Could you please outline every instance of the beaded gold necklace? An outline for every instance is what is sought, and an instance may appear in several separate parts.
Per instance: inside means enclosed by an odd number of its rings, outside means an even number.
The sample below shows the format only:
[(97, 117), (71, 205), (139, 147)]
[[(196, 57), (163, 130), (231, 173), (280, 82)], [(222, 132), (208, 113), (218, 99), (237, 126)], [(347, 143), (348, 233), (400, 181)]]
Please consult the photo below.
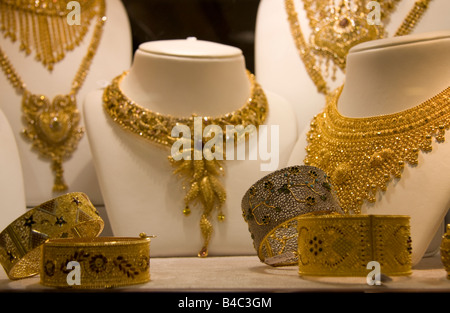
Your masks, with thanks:
[[(33, 94), (28, 90), (26, 85), (13, 66), (4, 51), (0, 48), (0, 66), (13, 87), (22, 97), (22, 106), (23, 116), (27, 126), (23, 131), (23, 133), (40, 155), (51, 160), (51, 168), (54, 173), (54, 180), (53, 191), (59, 192), (68, 189), (63, 176), (63, 161), (71, 157), (84, 133), (83, 128), (78, 126), (80, 121), (80, 115), (77, 108), (76, 97), (85, 80), (94, 57), (98, 48), (106, 19), (105, 14), (106, 7), (105, 0), (94, 0), (90, 8), (92, 12), (87, 15), (98, 17), (89, 47), (73, 79), (70, 92), (65, 95), (58, 95), (51, 101), (46, 95)], [(38, 14), (44, 14), (46, 8), (41, 8)], [(47, 51), (52, 51), (52, 46), (46, 46)], [(8, 5), (9, 2), (1, 1), (2, 5)]]
[(351, 118), (342, 116), (337, 109), (337, 101), (342, 90), (342, 86), (327, 96), (327, 104), (323, 112), (313, 117), (307, 137), (308, 143), (306, 148), (307, 154), (305, 164), (314, 165), (320, 168), (330, 175), (341, 205), (346, 212), (361, 213), (361, 207), (365, 200), (375, 203), (378, 190), (385, 191), (392, 176), (400, 179), (405, 162), (414, 165), (418, 164), (418, 155), (420, 150), (425, 152), (432, 151), (432, 140), (434, 136), (437, 142), (443, 142), (445, 138), (445, 132), (450, 126), (450, 87), (415, 107), (398, 113), (364, 118)]
[[(218, 220), (223, 221), (225, 217), (222, 211), (222, 207), (226, 199), (226, 191), (218, 177), (224, 173), (223, 162), (216, 158), (208, 159), (195, 157), (195, 153), (199, 152), (198, 144), (191, 139), (190, 149), (179, 151), (182, 155), (189, 154), (189, 159), (185, 158), (177, 160), (170, 154), (169, 161), (175, 168), (174, 173), (182, 176), (188, 186), (184, 199), (185, 206), (182, 213), (187, 216), (191, 213), (190, 204), (199, 204), (203, 207), (200, 222), (200, 228), (203, 240), (203, 245), (197, 256), (204, 257), (208, 256), (208, 246), (213, 230), (210, 219), (214, 208), (218, 211)], [(103, 96), (103, 106), (109, 116), (124, 129), (133, 133), (147, 140), (170, 149), (179, 138), (172, 137), (172, 129), (178, 125), (187, 125), (194, 135), (194, 120), (199, 117), (195, 114), (189, 117), (176, 117), (153, 112), (137, 104), (126, 96), (120, 88), (120, 83), (128, 72), (124, 72), (113, 80), (111, 84), (105, 89)], [(256, 81), (253, 74), (247, 73), (251, 84), (251, 94), (243, 107), (231, 113), (217, 117), (202, 117), (202, 134), (205, 127), (209, 125), (218, 125), (223, 130), (229, 125), (241, 125), (245, 128), (250, 125), (257, 127), (265, 121), (268, 113), (268, 103), (263, 90)], [(201, 149), (210, 138), (202, 137)], [(223, 136), (223, 142), (230, 140)], [(225, 148), (222, 155), (226, 155)]]

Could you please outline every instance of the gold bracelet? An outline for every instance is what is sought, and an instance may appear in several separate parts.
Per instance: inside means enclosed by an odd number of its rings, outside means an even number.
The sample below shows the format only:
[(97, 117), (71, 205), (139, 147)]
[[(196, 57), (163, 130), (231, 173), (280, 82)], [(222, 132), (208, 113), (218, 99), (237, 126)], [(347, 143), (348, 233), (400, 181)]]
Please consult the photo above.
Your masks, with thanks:
[(7, 274), (10, 279), (18, 279), (32, 276), (39, 273), (40, 247), (47, 239), (65, 237), (63, 238), (78, 237), (94, 237), (99, 235), (103, 229), (104, 223), (97, 211), (88, 198), (84, 193), (75, 192), (63, 195), (43, 203), (27, 212), (15, 220), (4, 229), (0, 234), (0, 261)]
[(448, 224), (447, 223), (446, 232), (443, 237), (441, 242), (440, 249), (441, 260), (445, 269), (447, 273), (447, 279), (450, 279), (450, 224)]
[(379, 262), (381, 273), (394, 276), (407, 275), (411, 274), (411, 242), (409, 220), (409, 216), (391, 215), (324, 215), (320, 216), (304, 216), (298, 218), (298, 233), (299, 275), (304, 276), (367, 276), (369, 272), (366, 268), (369, 262), (374, 261)]
[(272, 266), (296, 265), (298, 261), (297, 254), (297, 216), (308, 214), (343, 213), (331, 185), (328, 181), (328, 176), (321, 170), (312, 166), (292, 166), (274, 172), (258, 180), (245, 194), (241, 204), (243, 216), (248, 225), (255, 248), (261, 261)]
[(54, 287), (87, 289), (92, 288), (108, 288), (145, 283), (150, 280), (150, 237), (142, 233), (139, 237), (104, 237), (73, 239), (55, 239), (47, 241), (42, 247), (40, 281), (42, 285)]

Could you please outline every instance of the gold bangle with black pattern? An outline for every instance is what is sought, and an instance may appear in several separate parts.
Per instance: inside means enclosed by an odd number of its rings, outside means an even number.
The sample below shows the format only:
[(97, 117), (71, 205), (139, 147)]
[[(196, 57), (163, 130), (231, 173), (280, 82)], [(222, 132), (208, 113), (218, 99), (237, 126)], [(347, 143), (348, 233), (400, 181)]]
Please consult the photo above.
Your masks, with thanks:
[(150, 237), (142, 233), (139, 237), (106, 237), (67, 239), (56, 239), (47, 241), (41, 248), (42, 252), (40, 283), (45, 286), (64, 288), (90, 289), (99, 288), (109, 288), (146, 283), (150, 280)]
[(103, 229), (104, 223), (97, 210), (86, 195), (80, 192), (76, 192), (63, 195), (47, 201), (28, 211), (8, 225), (0, 234), (0, 262), (10, 279), (18, 279), (32, 276), (39, 273), (40, 246), (48, 239), (57, 238), (95, 237), (99, 235)]

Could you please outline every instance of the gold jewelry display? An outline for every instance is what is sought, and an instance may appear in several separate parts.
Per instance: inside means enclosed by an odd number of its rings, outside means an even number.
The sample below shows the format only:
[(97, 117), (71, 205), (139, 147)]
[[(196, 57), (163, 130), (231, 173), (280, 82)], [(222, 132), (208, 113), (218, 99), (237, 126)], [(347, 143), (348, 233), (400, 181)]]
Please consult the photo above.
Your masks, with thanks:
[[(18, 93), (22, 94), (22, 109), (26, 127), (23, 131), (24, 136), (32, 143), (33, 148), (37, 149), (40, 156), (51, 160), (51, 168), (55, 175), (53, 191), (64, 191), (68, 188), (64, 181), (62, 163), (72, 155), (84, 133), (83, 127), (79, 127), (80, 117), (76, 102), (76, 96), (84, 82), (100, 42), (104, 24), (106, 20), (105, 13), (105, 0), (96, 0), (92, 4), (90, 15), (98, 16), (98, 18), (87, 53), (83, 59), (73, 80), (70, 92), (65, 95), (58, 95), (52, 100), (46, 96), (31, 93), (11, 63), (4, 51), (0, 48), (0, 65), (7, 78)], [(46, 46), (46, 50), (53, 51), (54, 47)], [(3, 5), (11, 2), (2, 1)], [(49, 45), (45, 40), (42, 44)], [(41, 8), (42, 12), (46, 12), (44, 8)], [(19, 0), (17, 4), (23, 3)], [(41, 1), (36, 1), (37, 5)]]
[[(74, 239), (53, 239), (46, 242), (41, 246), (42, 256), (41, 260), (40, 283), (46, 286), (64, 288), (89, 289), (100, 288), (109, 288), (146, 283), (150, 280), (150, 238), (142, 233), (139, 237), (105, 237)], [(76, 281), (75, 275), (79, 275), (79, 281)], [(77, 271), (72, 276), (69, 274), (73, 271)]]
[(0, 30), (3, 34), (5, 38), (9, 38), (15, 43), (18, 39), (20, 43), (20, 50), (29, 55), (34, 51), (36, 60), (42, 63), (49, 71), (53, 70), (54, 65), (65, 57), (65, 53), (72, 50), (81, 43), (85, 35), (89, 31), (90, 22), (97, 13), (92, 7), (98, 2), (95, 0), (77, 0), (82, 10), (79, 15), (79, 25), (74, 23), (69, 24), (68, 17), (69, 12), (67, 6), (70, 0), (0, 0)]
[(60, 238), (94, 237), (99, 235), (103, 229), (104, 223), (97, 211), (88, 198), (84, 193), (75, 192), (77, 193), (69, 193), (47, 201), (28, 211), (14, 221), (0, 233), (0, 261), (7, 274), (10, 279), (17, 279), (24, 278), (35, 275), (39, 272), (40, 247), (47, 239)]
[(322, 170), (312, 166), (292, 166), (274, 172), (262, 178), (252, 185), (243, 197), (241, 206), (244, 219), (247, 223), (255, 249), (261, 262), (274, 266), (294, 265), (298, 263), (297, 249), (297, 220), (298, 216), (313, 214), (343, 213), (327, 176)]
[[(330, 91), (326, 80), (329, 70), (329, 64), (332, 63), (332, 80), (335, 80), (335, 75), (338, 67), (345, 72), (347, 54), (351, 47), (363, 42), (382, 38), (386, 36), (383, 23), (387, 20), (399, 0), (376, 1), (381, 5), (380, 25), (370, 25), (367, 20), (369, 11), (365, 0), (339, 0), (337, 5), (334, 0), (303, 0), (306, 13), (312, 32), (308, 43), (304, 37), (295, 7), (294, 0), (285, 0), (285, 6), (291, 33), (300, 56), (308, 74), (320, 93), (326, 94)], [(410, 33), (427, 8), (430, 0), (417, 0), (413, 7), (397, 31), (395, 36), (405, 35)], [(325, 75), (321, 72), (325, 64)]]
[(366, 267), (369, 262), (375, 261), (379, 263), (382, 274), (393, 276), (407, 275), (411, 274), (412, 263), (411, 258), (411, 245), (409, 216), (387, 215), (322, 215), (320, 216), (302, 216), (298, 218), (298, 233), (299, 275), (304, 276), (367, 276), (369, 272)]
[[(203, 136), (201, 146), (191, 138), (191, 149), (180, 151), (182, 155), (189, 155), (190, 159), (185, 158), (177, 161), (170, 155), (169, 160), (175, 168), (174, 173), (182, 176), (188, 185), (186, 194), (184, 198), (185, 206), (183, 210), (183, 215), (190, 215), (190, 204), (200, 204), (202, 208), (202, 214), (200, 222), (200, 228), (204, 243), (198, 255), (202, 257), (208, 256), (208, 245), (213, 229), (210, 219), (215, 208), (218, 212), (218, 218), (221, 222), (225, 217), (222, 211), (222, 206), (226, 199), (226, 191), (218, 177), (223, 174), (224, 169), (221, 161), (215, 158), (209, 160), (203, 157), (203, 147), (209, 139)], [(104, 92), (103, 99), (104, 109), (111, 118), (124, 129), (133, 133), (151, 142), (170, 148), (178, 138), (173, 138), (171, 134), (172, 129), (178, 125), (187, 125), (193, 134), (195, 114), (190, 117), (176, 117), (157, 113), (140, 106), (126, 96), (120, 88), (120, 82), (127, 75), (127, 71), (114, 79)], [(266, 97), (263, 90), (257, 82), (253, 74), (247, 73), (251, 84), (251, 94), (243, 107), (231, 113), (217, 117), (202, 117), (202, 134), (205, 127), (209, 125), (219, 125), (225, 135), (226, 125), (241, 125), (245, 128), (252, 125), (256, 128), (264, 122), (268, 113), (268, 106)], [(227, 140), (226, 136), (223, 136), (224, 144)], [(201, 154), (201, 159), (195, 156)]]
[(405, 162), (415, 166), (418, 162), (419, 151), (428, 152), (432, 150), (432, 141), (434, 136), (438, 143), (445, 141), (445, 132), (450, 126), (450, 87), (420, 104), (407, 110), (393, 114), (362, 118), (351, 118), (342, 116), (337, 110), (337, 102), (343, 87), (339, 87), (327, 96), (327, 103), (324, 111), (314, 117), (310, 125), (310, 129), (307, 135), (308, 144), (306, 150), (305, 164), (319, 167), (330, 175), (330, 180), (335, 188), (342, 208), (347, 212), (359, 213), (364, 200), (375, 203), (378, 190), (386, 191), (388, 182), (394, 177), (400, 179)]
[(442, 239), (440, 247), (440, 254), (442, 263), (447, 273), (447, 279), (450, 279), (450, 224), (447, 224), (446, 231)]

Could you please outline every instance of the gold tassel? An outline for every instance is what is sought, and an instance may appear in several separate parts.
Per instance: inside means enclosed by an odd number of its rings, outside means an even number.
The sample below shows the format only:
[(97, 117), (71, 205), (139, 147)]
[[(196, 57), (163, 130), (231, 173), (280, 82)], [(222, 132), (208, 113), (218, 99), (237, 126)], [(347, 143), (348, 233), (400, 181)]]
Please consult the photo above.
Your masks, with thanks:
[(70, 25), (67, 20), (67, 15), (69, 12), (66, 7), (69, 0), (53, 0), (49, 1), (41, 0), (40, 5), (36, 7), (34, 1), (23, 1), (15, 3), (9, 3), (3, 0), (0, 0), (0, 30), (4, 35), (5, 38), (10, 38), (12, 42), (20, 41), (20, 51), (24, 51), (27, 56), (34, 51), (36, 60), (44, 65), (49, 71), (53, 70), (55, 64), (64, 59), (66, 52), (72, 51), (75, 47), (79, 46), (89, 29), (91, 20), (96, 15), (97, 11), (92, 9), (97, 0), (89, 0), (81, 1), (80, 7), (82, 11), (80, 25)]
[(200, 222), (200, 227), (202, 235), (204, 242), (202, 249), (199, 251), (198, 256), (201, 257), (207, 257), (209, 252), (208, 251), (208, 247), (210, 239), (212, 234), (213, 228), (211, 222), (210, 222), (205, 214), (203, 214), (201, 219)]

